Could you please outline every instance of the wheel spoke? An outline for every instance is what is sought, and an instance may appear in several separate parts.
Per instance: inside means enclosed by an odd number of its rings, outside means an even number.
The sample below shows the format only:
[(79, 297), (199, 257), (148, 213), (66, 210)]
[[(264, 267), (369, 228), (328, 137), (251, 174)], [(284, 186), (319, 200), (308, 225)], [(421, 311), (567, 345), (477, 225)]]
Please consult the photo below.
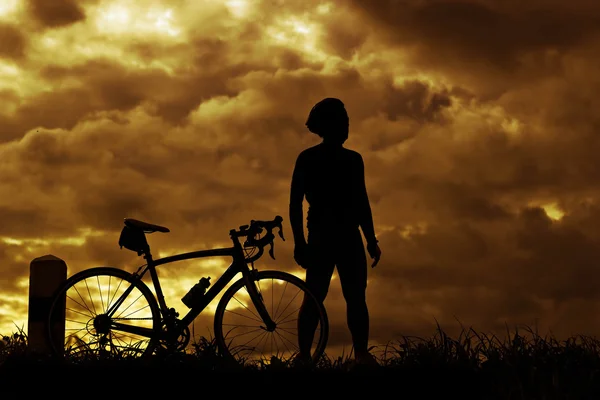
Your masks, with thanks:
[(93, 301), (88, 284), (86, 280), (88, 279), (84, 280), (86, 286), (90, 299), (92, 306), (94, 309), (94, 314), (97, 314), (97, 312), (94, 304)]
[[(315, 297), (310, 294), (303, 281), (289, 274), (277, 271), (259, 272), (255, 284), (257, 292), (261, 294), (265, 309), (269, 311), (276, 325), (273, 331), (268, 331), (254, 311), (250, 309), (237, 297), (239, 293), (244, 294), (248, 293), (242, 280), (233, 284), (224, 295), (215, 315), (215, 331), (220, 348), (228, 354), (246, 362), (270, 363), (277, 359), (284, 361), (296, 356), (300, 347), (297, 322), (303, 301), (313, 302), (310, 309), (316, 311), (317, 327), (312, 340), (307, 338), (308, 343), (314, 342), (311, 348), (312, 356), (315, 360), (322, 355), (327, 341), (328, 325), (326, 313), (322, 303), (318, 303)], [(249, 324), (249, 320), (256, 322), (259, 326)], [(227, 331), (225, 336), (223, 331), (228, 328), (232, 328)], [(294, 286), (298, 291), (289, 290)]]
[(281, 304), (281, 300), (284, 296), (288, 286), (289, 282), (286, 282), (284, 288), (283, 292), (281, 296), (280, 301), (278, 301), (277, 309), (275, 310), (274, 317), (272, 318), (277, 319), (277, 313)]
[(83, 298), (78, 290), (75, 286), (73, 286), (73, 290), (74, 288), (77, 294), (78, 294), (82, 301), (84, 305), (83, 307), (87, 309), (90, 313), (95, 316), (95, 312), (92, 312), (92, 311), (87, 305), (84, 298)]
[(225, 311), (242, 317), (250, 319), (256, 321), (260, 323), (262, 323), (263, 322), (259, 319), (251, 317), (246, 316), (240, 313), (235, 312), (230, 310), (225, 310)]
[[(84, 271), (69, 279), (60, 293), (65, 300), (65, 325), (64, 352), (59, 349), (54, 350), (70, 357), (136, 357), (154, 352), (158, 335), (154, 333), (160, 330), (160, 315), (156, 301), (151, 291), (140, 281), (135, 280), (131, 274), (121, 270), (110, 268), (98, 268)], [(124, 307), (118, 307), (118, 318), (111, 318), (105, 313), (111, 306), (116, 298), (123, 298), (119, 301)], [(61, 305), (58, 295), (54, 300), (50, 313), (54, 315), (61, 311), (57, 308)], [(86, 296), (77, 288), (81, 283)], [(129, 292), (121, 290), (121, 286), (128, 288)], [(88, 284), (87, 279), (92, 279), (93, 285)], [(51, 338), (56, 334), (50, 330)], [(124, 293), (128, 293), (125, 299)]]

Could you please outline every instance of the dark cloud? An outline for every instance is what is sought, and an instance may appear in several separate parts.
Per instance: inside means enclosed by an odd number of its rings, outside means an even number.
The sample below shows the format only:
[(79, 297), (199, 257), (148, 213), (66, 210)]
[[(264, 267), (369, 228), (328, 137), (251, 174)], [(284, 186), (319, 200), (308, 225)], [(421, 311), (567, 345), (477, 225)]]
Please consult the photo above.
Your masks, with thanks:
[(27, 36), (14, 24), (0, 23), (0, 57), (18, 61), (25, 57), (27, 45)]
[[(12, 128), (7, 131), (4, 140), (10, 140), (20, 136), (32, 128), (40, 127), (50, 129), (60, 128), (71, 129), (80, 121), (89, 118), (94, 118), (94, 113), (106, 111), (129, 111), (143, 103), (151, 106), (150, 112), (174, 123), (181, 123), (193, 108), (197, 107), (202, 101), (215, 95), (231, 93), (226, 87), (226, 82), (217, 76), (203, 72), (196, 75), (192, 74), (170, 77), (163, 71), (158, 69), (136, 72), (128, 70), (117, 62), (105, 60), (98, 60), (70, 68), (50, 65), (42, 67), (40, 71), (41, 78), (57, 86), (57, 90), (45, 92), (29, 98), (18, 106), (17, 111), (6, 122)], [(235, 76), (235, 66), (219, 71), (224, 76)], [(77, 83), (75, 86), (63, 86), (66, 80)]]
[(435, 0), (402, 2), (390, 1), (373, 2), (358, 0), (351, 2), (355, 9), (363, 14), (373, 24), (380, 28), (373, 32), (383, 42), (401, 49), (406, 58), (423, 72), (440, 73), (452, 80), (454, 84), (470, 89), (483, 99), (494, 101), (500, 96), (517, 87), (541, 80), (548, 76), (559, 77), (564, 73), (562, 55), (598, 37), (600, 23), (598, 6), (584, 0), (565, 3), (469, 1), (439, 1)]
[(50, 1), (40, 0), (27, 0), (27, 4), (32, 16), (37, 22), (41, 23), (44, 28), (55, 28), (64, 27), (85, 20), (85, 13), (79, 2), (75, 0), (54, 0)]
[(432, 92), (430, 88), (422, 82), (416, 80), (412, 80), (404, 83), (400, 88), (390, 85), (386, 98), (381, 105), (389, 120), (395, 121), (400, 116), (412, 118), (420, 122), (429, 122), (440, 119), (442, 110), (451, 105), (452, 101), (447, 93), (442, 93)]
[(533, 9), (522, 9), (517, 5), (511, 9), (500, 9), (493, 7), (494, 2), (438, 1), (408, 2), (386, 1), (377, 2), (361, 1), (352, 1), (357, 8), (386, 25), (396, 43), (407, 46), (415, 45), (422, 46), (422, 57), (430, 57), (439, 61), (466, 60), (489, 62), (501, 68), (513, 70), (518, 67), (518, 59), (523, 53), (548, 48), (560, 50), (571, 47), (590, 35), (598, 33), (599, 17), (592, 13), (576, 13), (563, 7), (540, 7)]
[[(385, 285), (391, 297), (418, 297), (420, 302), (398, 302), (400, 308), (414, 307), (421, 310), (429, 305), (428, 314), (432, 322), (434, 317), (447, 326), (456, 328), (455, 317), (468, 326), (473, 325), (480, 329), (496, 331), (505, 323), (531, 325), (537, 320), (541, 321), (542, 329), (550, 328), (557, 334), (572, 334), (573, 326), (563, 325), (564, 316), (555, 319), (552, 315), (557, 309), (579, 301), (598, 302), (593, 283), (598, 273), (591, 261), (598, 257), (598, 236), (584, 235), (584, 229), (569, 222), (552, 222), (541, 208), (527, 208), (511, 218), (492, 224), (431, 224), (424, 233), (416, 233), (405, 239), (391, 232), (381, 236), (381, 246), (387, 249), (387, 258), (393, 260), (383, 269), (371, 274), (379, 276), (373, 285)], [(375, 314), (383, 312), (386, 296), (378, 296), (372, 301)], [(596, 324), (591, 323), (586, 326), (579, 324), (577, 328), (595, 332)], [(374, 321), (372, 330), (379, 332), (379, 324), (384, 322)]]
[(0, 210), (0, 216), (4, 222), (0, 232), (4, 235), (11, 237), (26, 237), (31, 234), (31, 225), (38, 225), (42, 226), (40, 234), (51, 234), (55, 230), (48, 226), (46, 215), (47, 210), (41, 209), (34, 205), (29, 207), (25, 206), (19, 207), (20, 206), (6, 207)]

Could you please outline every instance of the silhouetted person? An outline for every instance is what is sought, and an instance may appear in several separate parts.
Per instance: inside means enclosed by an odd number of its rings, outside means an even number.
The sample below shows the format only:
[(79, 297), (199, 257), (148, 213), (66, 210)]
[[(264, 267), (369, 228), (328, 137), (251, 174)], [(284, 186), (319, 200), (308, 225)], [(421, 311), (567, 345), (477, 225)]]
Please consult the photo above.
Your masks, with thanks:
[[(339, 99), (326, 98), (315, 105), (310, 112), (306, 124), (309, 131), (318, 135), (323, 139), (322, 143), (302, 151), (298, 156), (292, 178), (289, 211), (295, 245), (294, 252), (295, 261), (306, 270), (306, 283), (321, 302), (326, 298), (334, 268), (337, 267), (343, 293), (347, 306), (347, 323), (351, 333), (357, 362), (373, 363), (373, 359), (368, 350), (369, 318), (366, 300), (367, 272), (367, 261), (359, 226), (365, 237), (369, 254), (373, 260), (372, 268), (378, 263), (381, 254), (375, 234), (371, 210), (365, 184), (363, 159), (359, 153), (342, 147), (349, 134), (349, 118), (343, 103)], [(310, 359), (310, 349), (318, 322), (316, 312), (309, 302), (304, 302), (298, 320), (300, 357), (305, 360)], [(309, 205), (307, 216), (308, 240), (305, 239), (303, 221), (303, 200), (305, 196)]]

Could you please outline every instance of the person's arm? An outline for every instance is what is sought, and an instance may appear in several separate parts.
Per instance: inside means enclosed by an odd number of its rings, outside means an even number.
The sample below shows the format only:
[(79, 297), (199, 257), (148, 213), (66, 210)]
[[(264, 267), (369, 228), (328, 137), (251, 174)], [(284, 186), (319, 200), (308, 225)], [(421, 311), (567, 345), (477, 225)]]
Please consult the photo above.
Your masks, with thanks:
[(289, 215), (291, 227), (295, 244), (300, 245), (306, 244), (306, 241), (304, 233), (303, 214), (303, 202), (305, 194), (305, 173), (301, 154), (297, 158), (292, 177), (291, 186), (289, 208)]
[(359, 190), (358, 194), (359, 198), (358, 200), (359, 212), (359, 223), (367, 242), (368, 249), (374, 247), (377, 243), (374, 227), (373, 217), (367, 192), (365, 180), (364, 163), (362, 158), (359, 154), (358, 159)]

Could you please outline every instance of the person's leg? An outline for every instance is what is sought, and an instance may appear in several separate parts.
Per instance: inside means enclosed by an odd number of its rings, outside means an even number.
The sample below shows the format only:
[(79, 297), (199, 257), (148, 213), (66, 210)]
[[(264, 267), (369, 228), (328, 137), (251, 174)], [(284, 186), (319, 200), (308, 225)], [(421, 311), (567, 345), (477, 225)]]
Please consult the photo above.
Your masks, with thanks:
[(369, 315), (366, 300), (367, 274), (367, 259), (360, 231), (357, 230), (350, 233), (339, 247), (336, 255), (337, 267), (342, 290), (347, 306), (347, 323), (352, 336), (355, 354), (358, 359), (368, 355)]
[[(335, 265), (334, 261), (329, 253), (325, 244), (315, 240), (312, 241), (309, 234), (308, 248), (310, 253), (310, 262), (306, 270), (306, 276), (305, 281), (309, 289), (319, 301), (323, 302), (327, 295)], [(313, 302), (305, 296), (298, 317), (298, 329), (300, 357), (306, 359), (311, 357), (311, 348), (318, 323), (318, 314)]]

